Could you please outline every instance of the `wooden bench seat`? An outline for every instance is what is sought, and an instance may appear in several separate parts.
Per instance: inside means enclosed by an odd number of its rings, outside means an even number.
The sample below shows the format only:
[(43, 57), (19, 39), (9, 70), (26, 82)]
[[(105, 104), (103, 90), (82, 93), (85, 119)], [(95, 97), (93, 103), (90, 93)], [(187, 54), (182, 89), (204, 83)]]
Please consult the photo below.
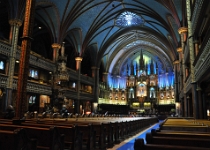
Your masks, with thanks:
[[(64, 120), (59, 121), (47, 120), (48, 121), (43, 120), (41, 121), (36, 121), (38, 122), (32, 121), (33, 122), (29, 121), (23, 122), (22, 125), (37, 126), (56, 126), (58, 129), (59, 131), (61, 125), (63, 128), (71, 126), (76, 126), (76, 130), (79, 131), (80, 131), (80, 133), (78, 132), (75, 134), (80, 134), (80, 136), (79, 140), (81, 140), (79, 145), (83, 147), (87, 146), (92, 148), (91, 144), (92, 146), (93, 144), (94, 148), (106, 149), (105, 140), (105, 128), (103, 124), (99, 122), (94, 122), (91, 124), (92, 128), (91, 135), (89, 132), (89, 136), (88, 138), (88, 134), (85, 133), (89, 130), (90, 123), (86, 122), (88, 121), (83, 121), (79, 122), (75, 121), (71, 122), (72, 121), (62, 121)], [(84, 130), (80, 128), (85, 127)], [(70, 136), (66, 134), (65, 138), (66, 140), (66, 136)], [(69, 143), (66, 141), (65, 139), (65, 143)], [(86, 141), (91, 140), (88, 142)], [(76, 137), (76, 136), (77, 135), (73, 136)], [(76, 143), (78, 143), (77, 141)], [(82, 144), (83, 142), (83, 146)], [(89, 144), (91, 145), (88, 145)]]
[(14, 125), (4, 124), (0, 124), (0, 130), (7, 130), (12, 131), (18, 128), (23, 128), (25, 130), (26, 134), (26, 136), (30, 139), (36, 139), (37, 141), (37, 150), (42, 149), (56, 150), (64, 149), (64, 136), (59, 134), (59, 133), (56, 128), (56, 127), (43, 128), (37, 127), (22, 126)]
[(206, 139), (210, 139), (210, 133), (204, 132), (197, 132), (181, 131), (169, 131), (171, 130), (163, 131), (158, 131), (154, 129), (152, 129), (151, 132), (152, 136), (156, 136), (171, 137), (179, 137), (194, 138), (199, 138)]
[[(64, 138), (64, 147), (65, 149), (74, 150), (79, 150), (81, 144), (80, 140), (82, 139), (82, 135), (80, 134), (79, 133), (77, 127), (74, 125), (66, 126), (60, 125), (56, 125), (55, 126), (59, 132), (59, 134), (63, 134), (65, 135)], [(50, 124), (31, 123), (27, 122), (22, 122), (21, 126), (30, 126), (35, 127), (48, 128), (53, 126), (55, 125)]]
[(13, 131), (4, 130), (0, 130), (0, 149), (3, 150), (20, 150), (24, 149), (31, 150), (36, 150), (36, 139), (30, 139), (32, 140), (27, 139), (27, 137), (25, 135), (24, 129), (18, 128)]
[(155, 136), (154, 134), (154, 136), (150, 133), (146, 133), (146, 140), (147, 144), (152, 144), (169, 145), (173, 145), (186, 146), (203, 147), (210, 147), (210, 139), (200, 138), (183, 137), (179, 136), (181, 137), (168, 136), (164, 137), (165, 136)]
[(134, 150), (209, 150), (209, 148), (198, 147), (186, 146), (169, 145), (159, 144), (146, 144), (144, 143), (144, 139), (143, 139), (139, 138), (141, 139), (136, 139), (134, 143)]
[[(77, 140), (73, 142), (78, 143), (79, 140), (79, 148), (86, 147), (86, 149), (93, 149), (93, 148), (95, 144), (94, 142), (96, 141), (94, 135), (94, 130), (91, 124), (85, 121), (86, 122), (78, 122), (72, 121), (74, 122), (69, 121), (57, 120), (58, 121), (50, 120), (46, 120), (48, 121), (42, 120), (42, 121), (38, 121), (37, 123), (34, 123), (41, 126), (45, 126), (51, 125), (56, 126), (60, 131), (60, 127), (65, 128), (65, 127), (68, 128), (70, 126), (75, 126), (75, 131), (76, 129), (77, 133), (75, 133), (74, 137), (78, 139)], [(21, 124), (28, 124), (28, 122), (25, 122)], [(65, 141), (65, 143), (68, 143), (70, 141)], [(78, 147), (78, 144), (75, 145)], [(72, 137), (71, 140), (72, 142)], [(68, 134), (67, 136), (69, 136)]]

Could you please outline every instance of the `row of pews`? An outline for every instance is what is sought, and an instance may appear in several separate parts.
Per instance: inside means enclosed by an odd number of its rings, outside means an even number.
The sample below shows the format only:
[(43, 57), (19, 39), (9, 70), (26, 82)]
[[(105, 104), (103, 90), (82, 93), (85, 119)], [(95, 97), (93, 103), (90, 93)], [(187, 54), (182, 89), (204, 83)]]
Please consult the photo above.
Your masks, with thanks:
[(3, 150), (100, 150), (104, 150), (110, 148), (119, 143), (123, 140), (129, 137), (134, 135), (144, 129), (154, 124), (158, 121), (156, 117), (119, 117), (105, 118), (101, 117), (95, 118), (88, 117), (90, 118), (81, 118), (51, 119), (47, 118), (43, 119), (37, 119), (15, 120), (0, 119), (0, 149)]
[(210, 148), (210, 133), (209, 126), (205, 124), (210, 124), (210, 120), (195, 120), (191, 118), (168, 118), (163, 122), (161, 123), (159, 128), (155, 130), (156, 129), (152, 129), (150, 133), (146, 133), (145, 142), (144, 139), (136, 139), (134, 145), (134, 150), (187, 150), (209, 150)]

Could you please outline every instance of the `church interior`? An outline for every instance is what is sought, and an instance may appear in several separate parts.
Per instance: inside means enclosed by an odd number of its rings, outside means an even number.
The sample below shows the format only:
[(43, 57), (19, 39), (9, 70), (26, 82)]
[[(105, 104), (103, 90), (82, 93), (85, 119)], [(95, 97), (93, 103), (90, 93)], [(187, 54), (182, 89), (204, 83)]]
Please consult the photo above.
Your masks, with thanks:
[[(134, 150), (164, 149), (161, 142), (171, 138), (161, 139), (156, 143), (150, 142), (157, 140), (153, 137), (170, 130), (171, 134), (175, 132), (183, 137), (183, 131), (187, 132), (186, 140), (192, 145), (188, 148), (204, 150), (208, 147), (207, 142), (196, 140), (202, 144), (193, 145), (189, 136), (191, 132), (202, 132), (202, 136), (210, 143), (208, 135), (210, 114), (210, 5), (209, 0), (0, 0), (0, 140), (0, 149), (20, 149), (25, 146), (31, 150), (48, 148), (54, 150), (69, 149), (73, 150), (90, 149), (105, 149), (110, 148), (131, 136), (138, 134), (158, 123), (158, 128), (150, 130), (150, 135), (146, 133), (146, 143), (140, 139), (133, 142), (131, 146)], [(7, 135), (11, 140), (17, 138), (14, 133), (22, 134), (26, 131), (29, 135), (37, 133), (54, 135), (49, 142), (49, 147), (41, 142), (41, 136), (35, 140), (23, 139), (13, 144), (15, 147), (3, 147), (9, 145), (7, 141), (1, 142)], [(56, 134), (57, 130), (64, 133), (69, 132), (74, 132), (73, 142), (66, 142), (66, 138)], [(185, 145), (176, 145), (165, 149), (186, 149)], [(28, 145), (23, 144), (23, 140), (28, 140)], [(177, 140), (176, 144), (183, 143)], [(23, 129), (17, 131), (17, 127)], [(91, 125), (87, 124), (88, 119)], [(52, 126), (56, 128), (50, 130)], [(12, 135), (9, 131), (14, 131)], [(120, 150), (124, 148), (114, 148)]]

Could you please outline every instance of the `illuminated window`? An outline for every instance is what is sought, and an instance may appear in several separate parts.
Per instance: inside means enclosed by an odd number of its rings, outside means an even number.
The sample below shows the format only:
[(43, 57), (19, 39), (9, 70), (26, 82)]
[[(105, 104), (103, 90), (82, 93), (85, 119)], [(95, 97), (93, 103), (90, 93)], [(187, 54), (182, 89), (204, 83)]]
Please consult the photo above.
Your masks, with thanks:
[(34, 69), (30, 69), (29, 72), (29, 77), (31, 77), (35, 79), (38, 79), (38, 70)]
[(0, 61), (0, 70), (4, 70), (4, 62), (2, 61)]
[(142, 17), (134, 13), (127, 11), (126, 11), (122, 13), (116, 18), (115, 23), (116, 25), (120, 27), (135, 26), (143, 25), (145, 21), (144, 20)]
[(30, 105), (31, 103), (35, 103), (36, 101), (36, 96), (31, 96), (30, 95), (29, 100)]

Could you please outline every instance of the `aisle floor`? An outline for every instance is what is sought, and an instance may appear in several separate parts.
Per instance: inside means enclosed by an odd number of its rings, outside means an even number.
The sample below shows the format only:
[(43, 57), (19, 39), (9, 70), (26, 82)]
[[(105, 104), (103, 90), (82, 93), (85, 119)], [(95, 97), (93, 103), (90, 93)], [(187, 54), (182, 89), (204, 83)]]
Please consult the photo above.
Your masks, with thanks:
[[(145, 137), (147, 132), (151, 132), (152, 129), (156, 129), (159, 128), (159, 124), (161, 121), (158, 123), (157, 123), (154, 125), (150, 127), (135, 135), (130, 138), (125, 140), (120, 143), (121, 144), (116, 145), (112, 148), (106, 149), (109, 150), (134, 150), (133, 146), (134, 146), (135, 139), (142, 138), (144, 138), (145, 141)], [(146, 141), (145, 142), (146, 144)]]

